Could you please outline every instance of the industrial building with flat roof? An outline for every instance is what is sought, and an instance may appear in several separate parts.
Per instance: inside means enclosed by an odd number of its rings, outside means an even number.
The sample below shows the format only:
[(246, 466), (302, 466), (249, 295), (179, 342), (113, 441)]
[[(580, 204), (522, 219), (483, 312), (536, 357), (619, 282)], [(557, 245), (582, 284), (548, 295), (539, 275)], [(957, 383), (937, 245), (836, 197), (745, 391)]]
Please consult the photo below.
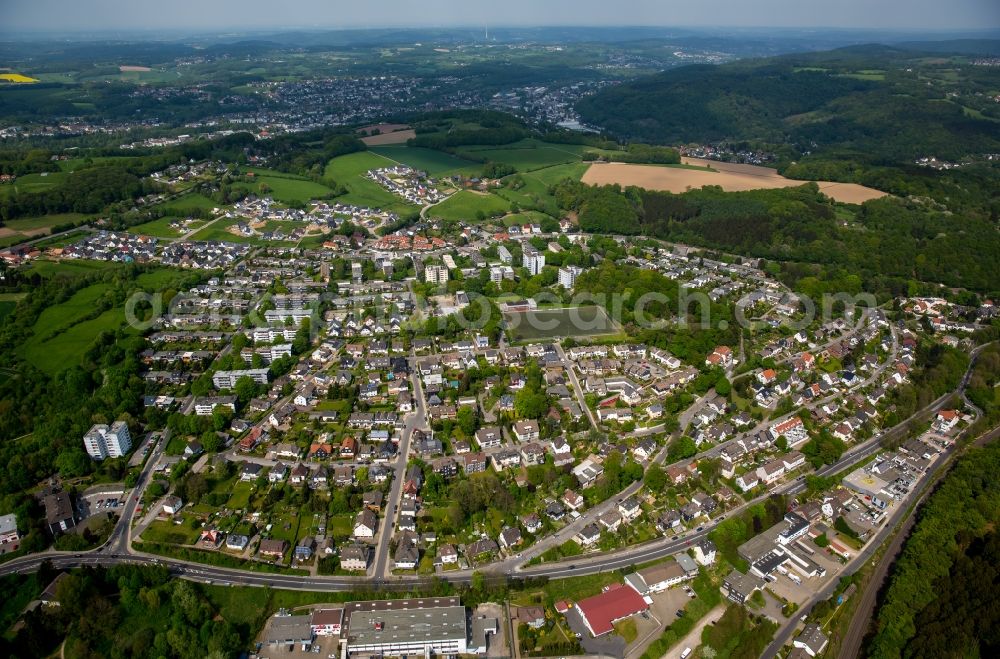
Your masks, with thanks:
[(380, 654), (393, 656), (419, 654), (464, 654), (468, 652), (468, 634), (466, 610), (457, 597), (352, 602), (345, 605), (343, 626), (347, 631), (346, 638), (348, 654)]

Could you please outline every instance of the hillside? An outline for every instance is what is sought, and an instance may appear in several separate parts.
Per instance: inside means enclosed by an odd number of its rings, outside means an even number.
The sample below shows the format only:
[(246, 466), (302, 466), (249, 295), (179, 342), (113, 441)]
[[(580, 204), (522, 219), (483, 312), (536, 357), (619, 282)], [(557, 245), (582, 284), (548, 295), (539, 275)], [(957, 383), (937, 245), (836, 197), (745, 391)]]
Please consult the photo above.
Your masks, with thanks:
[(755, 142), (793, 159), (810, 152), (850, 153), (854, 158), (876, 164), (905, 162), (929, 155), (951, 160), (1000, 150), (1000, 106), (993, 99), (1000, 89), (1000, 69), (973, 65), (974, 56), (924, 52), (879, 46), (860, 46), (819, 53), (797, 54), (718, 65), (691, 65), (624, 83), (582, 100), (577, 107), (586, 122), (603, 127), (620, 137), (667, 144), (729, 140)]

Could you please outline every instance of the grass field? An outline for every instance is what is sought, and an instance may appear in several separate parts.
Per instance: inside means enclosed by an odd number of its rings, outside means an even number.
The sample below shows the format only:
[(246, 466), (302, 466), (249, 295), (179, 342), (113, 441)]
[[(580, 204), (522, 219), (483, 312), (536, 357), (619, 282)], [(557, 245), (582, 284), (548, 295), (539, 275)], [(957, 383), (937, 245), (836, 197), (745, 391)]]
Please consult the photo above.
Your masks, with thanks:
[(560, 337), (589, 337), (617, 333), (619, 329), (602, 308), (595, 306), (543, 309), (527, 312), (505, 314), (505, 326), (510, 330), (514, 340), (519, 341)]
[(491, 193), (479, 193), (466, 190), (458, 192), (439, 204), (433, 207), (427, 212), (429, 216), (447, 220), (464, 221), (476, 221), (480, 213), (486, 218), (494, 217), (503, 215), (511, 209), (508, 200)]
[(471, 146), (462, 148), (459, 153), (487, 159), (492, 162), (509, 164), (521, 172), (525, 172), (548, 167), (559, 164), (577, 162), (582, 159), (581, 152), (573, 148), (574, 145), (556, 145), (534, 140), (523, 140), (512, 144), (499, 147), (492, 146), (486, 147)]
[(182, 196), (174, 200), (168, 201), (157, 206), (169, 215), (181, 216), (185, 216), (192, 211), (201, 209), (210, 210), (220, 205), (213, 200), (200, 194), (194, 193), (190, 193)]
[[(229, 232), (226, 228), (239, 224), (242, 220), (237, 220), (227, 223), (217, 222), (198, 231), (192, 236), (192, 240), (205, 241), (211, 240), (258, 245), (287, 246), (294, 246), (296, 241), (287, 240), (279, 241), (266, 241), (257, 236), (245, 236)], [(274, 230), (280, 226), (286, 234), (295, 228), (303, 226), (302, 223), (272, 221), (267, 223), (265, 230)]]
[(97, 271), (122, 267), (121, 263), (105, 261), (70, 260), (55, 261), (37, 260), (31, 264), (29, 272), (36, 273), (43, 277), (49, 277), (63, 275), (73, 276), (83, 274), (89, 274)]
[[(171, 216), (167, 216), (139, 225), (128, 228), (129, 233), (165, 238), (179, 238), (183, 233), (175, 230), (169, 226), (171, 222), (175, 221), (179, 218)], [(189, 230), (197, 228), (205, 224), (205, 221), (193, 220)]]
[(399, 145), (397, 146), (381, 146), (370, 148), (370, 151), (414, 168), (425, 171), (432, 176), (439, 176), (460, 173), (471, 175), (480, 173), (483, 165), (442, 152), (430, 149)]
[[(31, 217), (9, 220), (0, 229), (0, 246), (9, 246), (48, 235), (54, 226), (70, 223), (78, 223), (84, 221), (87, 216), (77, 213), (65, 213)], [(4, 187), (0, 187), (1, 193)]]
[(43, 173), (33, 173), (19, 176), (14, 183), (0, 186), (0, 196), (10, 196), (16, 193), (24, 194), (47, 191), (63, 182), (68, 175), (64, 172), (45, 172)]
[(349, 192), (337, 198), (340, 202), (374, 208), (379, 208), (399, 213), (405, 213), (415, 211), (418, 207), (408, 203), (364, 176), (368, 170), (394, 166), (394, 161), (372, 152), (366, 151), (339, 156), (330, 161), (325, 168), (324, 177), (344, 186)]
[[(26, 359), (40, 369), (53, 374), (79, 362), (81, 354), (87, 350), (100, 332), (116, 330), (125, 323), (124, 306), (116, 306), (90, 318), (99, 301), (111, 289), (108, 284), (98, 283), (83, 288), (66, 300), (43, 310), (33, 328), (33, 335), (19, 349)], [(137, 276), (136, 283), (145, 289), (156, 291), (175, 286), (189, 274), (179, 269), (162, 268)], [(80, 262), (58, 263), (38, 261), (33, 266), (50, 265), (49, 274), (81, 272), (67, 267), (89, 265), (95, 263), (116, 267), (121, 265), (102, 262)]]
[(264, 194), (261, 187), (265, 185), (271, 190), (268, 194), (278, 201), (285, 203), (307, 202), (313, 199), (327, 196), (334, 192), (328, 186), (288, 174), (271, 170), (253, 168), (249, 170), (255, 174), (255, 182), (251, 187), (252, 191), (259, 195)]

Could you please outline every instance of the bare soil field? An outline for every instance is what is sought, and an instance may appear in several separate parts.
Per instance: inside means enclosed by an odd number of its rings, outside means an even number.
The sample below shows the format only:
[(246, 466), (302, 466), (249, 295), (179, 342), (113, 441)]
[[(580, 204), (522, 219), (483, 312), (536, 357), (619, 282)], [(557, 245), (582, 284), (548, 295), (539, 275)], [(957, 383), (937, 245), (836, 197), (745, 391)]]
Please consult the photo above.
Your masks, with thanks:
[[(648, 189), (678, 193), (708, 185), (717, 185), (728, 191), (740, 191), (799, 186), (807, 181), (787, 179), (770, 168), (689, 158), (683, 158), (684, 164), (706, 167), (711, 167), (714, 171), (621, 163), (596, 163), (590, 166), (582, 178), (583, 183), (595, 185), (618, 184), (625, 186), (633, 185)], [(856, 204), (885, 196), (884, 192), (856, 184), (825, 181), (816, 181), (822, 192), (837, 201)]]
[(150, 72), (151, 68), (150, 67), (135, 65), (120, 65), (119, 68), (120, 72)]
[(363, 137), (361, 141), (370, 146), (374, 146), (396, 144), (401, 144), (414, 137), (415, 137), (415, 131), (404, 124), (393, 124), (383, 123), (360, 128), (357, 132), (365, 134), (369, 133), (373, 130), (378, 130), (379, 134)]

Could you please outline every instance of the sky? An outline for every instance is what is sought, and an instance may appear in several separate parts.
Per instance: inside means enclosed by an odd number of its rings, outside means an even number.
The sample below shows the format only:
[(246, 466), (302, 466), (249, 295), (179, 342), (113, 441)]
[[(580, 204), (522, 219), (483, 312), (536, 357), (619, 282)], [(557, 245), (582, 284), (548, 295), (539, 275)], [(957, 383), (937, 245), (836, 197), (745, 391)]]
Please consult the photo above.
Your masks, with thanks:
[(975, 30), (1000, 28), (1000, 0), (503, 0), (269, 0), (0, 0), (3, 18), (0, 33), (194, 29), (201, 31), (290, 28), (357, 28), (479, 26), (487, 22), (496, 26), (601, 26), (804, 27), (859, 28), (914, 30)]

